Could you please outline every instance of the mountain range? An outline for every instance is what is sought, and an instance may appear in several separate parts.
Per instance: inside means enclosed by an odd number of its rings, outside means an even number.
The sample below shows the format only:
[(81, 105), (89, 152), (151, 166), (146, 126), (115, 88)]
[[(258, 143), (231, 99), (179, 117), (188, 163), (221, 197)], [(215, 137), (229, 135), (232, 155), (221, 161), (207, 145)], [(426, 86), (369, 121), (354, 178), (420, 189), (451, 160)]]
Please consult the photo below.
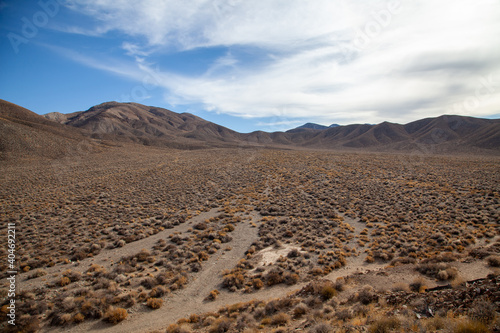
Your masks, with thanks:
[(92, 107), (86, 111), (65, 114), (59, 113), (51, 113), (41, 116), (31, 111), (9, 102), (0, 100), (0, 152), (2, 157), (23, 153), (27, 155), (59, 156), (71, 153), (78, 144), (78, 150), (94, 150), (103, 145), (114, 145), (126, 142), (183, 149), (195, 149), (219, 147), (263, 147), (355, 150), (442, 153), (474, 153), (500, 154), (500, 119), (487, 119), (449, 115), (418, 120), (404, 125), (387, 122), (374, 125), (366, 124), (356, 124), (341, 126), (334, 124), (329, 127), (310, 123), (285, 132), (271, 132), (257, 131), (250, 133), (240, 133), (188, 113), (177, 113), (163, 108), (147, 106), (135, 103), (106, 102)]
[(329, 128), (341, 126), (337, 124), (333, 124), (329, 126), (326, 126), (314, 123), (307, 123), (303, 125), (296, 128), (297, 129), (317, 129), (321, 130)]

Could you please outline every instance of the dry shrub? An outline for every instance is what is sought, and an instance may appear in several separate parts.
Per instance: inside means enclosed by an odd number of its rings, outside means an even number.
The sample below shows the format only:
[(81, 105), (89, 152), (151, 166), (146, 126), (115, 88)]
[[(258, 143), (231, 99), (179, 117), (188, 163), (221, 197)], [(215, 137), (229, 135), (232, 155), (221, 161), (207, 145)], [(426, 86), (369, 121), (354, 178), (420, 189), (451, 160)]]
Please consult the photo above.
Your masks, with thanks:
[(79, 323), (83, 322), (85, 318), (83, 314), (79, 313), (78, 313), (73, 316), (73, 322), (75, 323)]
[(456, 268), (444, 263), (425, 263), (417, 266), (416, 269), (419, 272), (430, 277), (433, 277), (443, 281), (450, 280), (454, 279), (457, 276), (458, 272)]
[(148, 289), (151, 289), (157, 285), (158, 283), (156, 279), (152, 277), (148, 277), (141, 281), (141, 285)]
[(190, 321), (189, 318), (182, 318), (178, 320), (177, 323), (179, 325), (187, 324), (191, 322)]
[(187, 327), (183, 325), (173, 324), (172, 324), (168, 326), (166, 330), (166, 333), (188, 333), (192, 331)]
[(160, 285), (161, 286), (157, 286), (152, 289), (149, 295), (151, 296), (149, 297), (155, 297), (155, 298), (164, 296), (167, 292), (167, 289), (164, 287)]
[(345, 288), (345, 279), (343, 277), (338, 277), (334, 283), (334, 288), (339, 292), (343, 291)]
[(57, 284), (62, 287), (67, 285), (71, 283), (71, 280), (67, 277), (64, 276), (60, 278)]
[(45, 270), (41, 269), (37, 269), (37, 270), (32, 273), (32, 274), (28, 276), (28, 279), (32, 279), (40, 277), (47, 275), (47, 272)]
[(400, 320), (394, 317), (390, 317), (388, 318), (384, 318), (379, 320), (375, 322), (370, 326), (369, 331), (371, 333), (387, 333), (400, 328), (401, 325)]
[(425, 280), (421, 278), (416, 278), (409, 286), (411, 291), (418, 292), (422, 292), (426, 289)]
[(468, 316), (474, 321), (481, 322), (485, 324), (488, 324), (495, 320), (496, 314), (496, 307), (493, 303), (483, 299), (475, 301), (471, 307), (468, 312)]
[(195, 229), (198, 230), (203, 230), (207, 229), (208, 226), (207, 223), (203, 222), (201, 222), (195, 225), (194, 226)]
[[(16, 322), (15, 329), (10, 330), (9, 328), (5, 329), (5, 332), (14, 332), (33, 333), (38, 332), (40, 329), (40, 320), (36, 317), (32, 316), (28, 314), (22, 314), (22, 315), (16, 318)], [(7, 325), (12, 327), (9, 327), (13, 328), (11, 325)]]
[(352, 319), (353, 315), (352, 311), (351, 311), (348, 309), (344, 309), (339, 311), (334, 315), (339, 319), (339, 320), (344, 321), (351, 319)]
[(261, 279), (257, 278), (256, 278), (252, 280), (252, 284), (255, 289), (259, 289), (263, 288), (264, 284)]
[(288, 285), (292, 285), (296, 284), (299, 280), (300, 278), (298, 274), (294, 273), (290, 274), (291, 273), (288, 273), (283, 276), (283, 281)]
[(50, 325), (54, 326), (58, 326), (67, 324), (69, 322), (67, 316), (63, 316), (66, 314), (57, 313), (56, 311), (52, 311), (47, 317), (48, 320)]
[(141, 292), (141, 293), (137, 295), (137, 300), (141, 302), (144, 301), (146, 301), (149, 297), (147, 292), (145, 291)]
[(337, 291), (338, 290), (334, 287), (336, 286), (332, 281), (328, 280), (317, 280), (308, 284), (303, 290), (304, 292), (323, 297), (324, 298), (329, 299), (336, 295)]
[(202, 261), (207, 261), (209, 259), (209, 255), (205, 252), (203, 251), (199, 253), (198, 254), (198, 258)]
[(455, 333), (486, 333), (490, 332), (489, 330), (482, 322), (476, 321), (467, 320), (456, 325), (453, 331)]
[(135, 256), (139, 262), (143, 262), (146, 261), (151, 254), (148, 250), (144, 249), (143, 248), (140, 252), (135, 255)]
[(452, 280), (456, 278), (458, 274), (458, 272), (456, 268), (454, 267), (450, 267), (445, 270), (439, 271), (437, 275), (437, 278), (442, 281)]
[(229, 332), (229, 331), (231, 327), (231, 322), (228, 318), (225, 317), (216, 319), (209, 329), (208, 333), (222, 333)]
[(236, 330), (239, 331), (243, 331), (246, 329), (248, 329), (255, 326), (255, 320), (251, 315), (247, 313), (242, 313), (238, 318), (236, 325)]
[(217, 290), (212, 290), (206, 298), (206, 300), (210, 301), (214, 301), (218, 296), (221, 293)]
[(288, 323), (290, 320), (290, 316), (287, 314), (283, 312), (281, 312), (276, 314), (271, 317), (271, 324), (273, 325), (277, 325), (279, 326), (288, 324)]
[(274, 271), (269, 272), (266, 277), (267, 285), (272, 286), (280, 283), (283, 282), (283, 278), (281, 274), (277, 271), (273, 270)]
[(89, 300), (84, 302), (81, 307), (81, 311), (80, 311), (86, 318), (90, 318), (97, 319), (101, 318), (108, 308), (108, 306), (102, 301), (104, 300), (96, 299), (91, 299)]
[(265, 311), (266, 315), (271, 315), (279, 311), (280, 307), (280, 303), (278, 299), (273, 299), (275, 300), (270, 300), (265, 306)]
[(323, 273), (325, 273), (323, 269), (319, 267), (316, 267), (312, 269), (309, 273), (315, 276), (320, 276), (325, 274)]
[(402, 283), (397, 283), (392, 286), (391, 290), (394, 292), (401, 292), (399, 291), (409, 292), (410, 290), (410, 288), (408, 284), (404, 283), (400, 282)]
[(87, 272), (92, 273), (104, 274), (106, 272), (105, 267), (97, 264), (92, 264), (90, 268), (87, 271)]
[(148, 307), (152, 308), (153, 309), (160, 309), (163, 304), (163, 300), (159, 298), (149, 298), (146, 303)]
[(210, 316), (205, 316), (205, 317), (202, 322), (202, 326), (205, 327), (212, 325), (216, 320), (216, 317), (214, 316), (208, 315)]
[(63, 276), (64, 276), (70, 279), (71, 282), (75, 282), (80, 280), (81, 278), (81, 273), (76, 271), (73, 271), (69, 269), (64, 272), (63, 271)]
[(104, 317), (104, 320), (112, 324), (116, 324), (122, 321), (127, 318), (128, 314), (127, 310), (123, 308), (110, 308), (106, 313)]
[(378, 300), (378, 296), (373, 290), (371, 286), (366, 286), (362, 288), (362, 289), (359, 293), (357, 298), (359, 302), (363, 304), (363, 305), (367, 305)]
[(200, 316), (196, 314), (191, 314), (189, 317), (189, 322), (192, 323), (198, 323), (200, 320)]
[(449, 325), (446, 320), (442, 317), (435, 317), (431, 319), (430, 319), (425, 322), (425, 326), (429, 331), (433, 331), (432, 332), (441, 330), (445, 328)]
[(329, 333), (333, 331), (333, 330), (332, 326), (326, 323), (318, 323), (309, 330), (310, 333)]
[(460, 276), (459, 275), (451, 282), (451, 286), (454, 288), (457, 288), (465, 284), (466, 282), (466, 280)]
[(329, 284), (325, 284), (322, 288), (320, 292), (321, 295), (323, 299), (328, 300), (332, 298), (337, 295), (337, 291), (334, 286)]
[(500, 256), (496, 255), (491, 255), (493, 256), (490, 256), (486, 259), (489, 266), (494, 267), (500, 267)]
[(271, 318), (267, 317), (263, 318), (261, 321), (261, 325), (262, 325), (266, 326), (271, 324)]
[(293, 310), (293, 313), (294, 317), (299, 318), (304, 315), (308, 312), (309, 308), (306, 304), (302, 303), (298, 303)]
[(237, 272), (236, 273), (232, 273), (224, 275), (223, 280), (223, 286), (227, 288), (229, 288), (234, 287), (239, 288), (243, 287), (245, 280), (245, 278), (241, 273)]
[(300, 252), (299, 250), (294, 248), (295, 249), (292, 249), (289, 253), (288, 251), (287, 257), (290, 258), (296, 258), (300, 256)]

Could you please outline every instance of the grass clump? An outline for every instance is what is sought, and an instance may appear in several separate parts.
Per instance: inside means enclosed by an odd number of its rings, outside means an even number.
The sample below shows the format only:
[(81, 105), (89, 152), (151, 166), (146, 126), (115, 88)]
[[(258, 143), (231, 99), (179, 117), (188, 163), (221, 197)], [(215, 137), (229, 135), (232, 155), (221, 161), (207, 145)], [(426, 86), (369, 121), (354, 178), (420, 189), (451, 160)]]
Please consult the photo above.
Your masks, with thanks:
[(215, 321), (209, 329), (208, 333), (222, 333), (229, 332), (231, 327), (231, 321), (227, 318), (223, 317), (225, 318), (219, 318), (215, 320)]
[(218, 290), (214, 289), (215, 290), (212, 290), (206, 298), (207, 301), (213, 301), (217, 298), (220, 293)]
[(309, 308), (306, 304), (302, 303), (298, 303), (293, 310), (293, 313), (294, 317), (299, 318), (304, 315), (308, 312)]
[(337, 291), (333, 285), (328, 284), (322, 287), (320, 294), (326, 300), (328, 300), (332, 298), (337, 295)]
[(276, 314), (271, 317), (271, 324), (274, 325), (280, 326), (288, 324), (289, 320), (290, 322), (290, 317), (288, 314), (281, 312)]
[(333, 331), (332, 326), (326, 323), (318, 323), (309, 330), (309, 332), (314, 333), (328, 333)]
[(168, 326), (166, 330), (166, 333), (187, 333), (191, 332), (191, 330), (185, 326), (183, 326), (176, 324), (172, 324)]
[(64, 276), (59, 279), (58, 284), (59, 286), (63, 287), (71, 283), (71, 281), (68, 277)]
[(122, 321), (127, 318), (128, 314), (127, 310), (122, 308), (112, 308), (104, 315), (104, 320), (112, 324), (116, 324)]
[(163, 304), (163, 300), (159, 298), (149, 298), (146, 303), (148, 307), (149, 307), (152, 309), (160, 309)]
[(455, 333), (486, 333), (490, 332), (486, 326), (481, 322), (472, 320), (467, 320), (467, 321), (457, 324), (453, 331)]
[(390, 332), (394, 330), (398, 330), (401, 326), (401, 322), (397, 318), (393, 317), (388, 317), (390, 318), (384, 318), (377, 321), (372, 324), (369, 329), (369, 333), (386, 333)]

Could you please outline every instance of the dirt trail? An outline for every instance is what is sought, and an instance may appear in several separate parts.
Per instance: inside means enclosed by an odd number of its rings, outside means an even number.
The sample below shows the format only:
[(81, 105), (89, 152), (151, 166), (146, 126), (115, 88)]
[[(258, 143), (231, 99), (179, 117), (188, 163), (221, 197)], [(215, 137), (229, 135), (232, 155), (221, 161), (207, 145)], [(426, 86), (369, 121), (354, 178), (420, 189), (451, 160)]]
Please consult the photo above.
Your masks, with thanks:
[[(233, 249), (229, 251), (220, 250), (209, 258), (200, 272), (193, 274), (193, 278), (186, 287), (171, 294), (164, 298), (165, 303), (160, 309), (143, 311), (134, 309), (127, 320), (115, 326), (107, 325), (101, 321), (85, 323), (71, 328), (70, 332), (84, 332), (92, 330), (98, 330), (102, 332), (118, 332), (122, 333), (144, 331), (162, 328), (166, 325), (191, 314), (215, 310), (225, 304), (234, 303), (235, 293), (222, 292), (218, 300), (214, 302), (203, 301), (212, 289), (220, 289), (222, 278), (221, 272), (226, 269), (232, 269), (244, 255), (250, 246), (258, 237), (258, 228), (252, 226), (250, 222), (257, 222), (258, 215), (252, 214), (252, 221), (239, 223), (231, 234), (233, 238), (230, 242), (226, 243), (225, 247), (229, 246)], [(250, 301), (255, 295), (247, 295)], [(139, 305), (136, 309), (144, 308)]]
[[(292, 286), (279, 285), (272, 288), (267, 288), (251, 294), (237, 293), (231, 293), (221, 289), (220, 285), (222, 280), (221, 272), (226, 269), (232, 269), (240, 259), (244, 257), (244, 253), (258, 236), (258, 229), (251, 226), (251, 222), (258, 223), (261, 217), (257, 212), (251, 212), (252, 221), (238, 224), (236, 228), (231, 234), (233, 240), (225, 245), (231, 246), (232, 250), (228, 252), (220, 251), (214, 255), (203, 265), (203, 269), (198, 273), (193, 275), (193, 279), (185, 289), (177, 291), (166, 298), (162, 308), (152, 311), (133, 311), (127, 320), (117, 325), (112, 326), (99, 321), (85, 323), (71, 329), (71, 332), (83, 332), (97, 330), (104, 333), (148, 332), (157, 329), (165, 328), (168, 324), (173, 323), (194, 313), (203, 313), (217, 310), (223, 306), (240, 302), (247, 302), (253, 300), (266, 300), (285, 296), (304, 287), (308, 283), (302, 283)], [(385, 265), (364, 264), (363, 257), (349, 257), (347, 266), (329, 274), (326, 278), (334, 280), (338, 277), (344, 277), (360, 271), (364, 272), (379, 269)], [(204, 300), (212, 289), (219, 289), (221, 293), (216, 301), (208, 302)], [(361, 225), (354, 225), (357, 235), (362, 230)], [(345, 222), (356, 224), (355, 220)]]
[[(231, 251), (223, 251), (222, 249), (212, 256), (203, 266), (201, 271), (195, 274), (185, 289), (176, 291), (164, 299), (164, 304), (159, 310), (144, 310), (143, 306), (139, 304), (132, 308), (128, 318), (120, 324), (113, 326), (100, 321), (86, 322), (77, 326), (45, 330), (53, 332), (81, 332), (96, 331), (107, 333), (149, 332), (165, 328), (170, 324), (195, 313), (200, 314), (208, 312), (214, 312), (226, 305), (255, 300), (266, 300), (283, 297), (304, 287), (308, 283), (301, 283), (293, 286), (279, 285), (263, 289), (257, 292), (246, 294), (241, 292), (231, 293), (221, 288), (222, 277), (221, 271), (233, 268), (241, 258), (244, 258), (244, 253), (258, 237), (258, 228), (252, 227), (251, 223), (259, 224), (261, 217), (256, 211), (250, 213), (251, 221), (240, 222), (231, 234), (233, 240), (225, 245), (231, 247)], [(376, 263), (368, 263), (364, 261), (366, 254), (361, 253), (357, 256), (348, 257), (346, 266), (330, 273), (325, 278), (334, 281), (339, 277), (346, 277), (357, 273), (361, 273), (360, 277), (370, 278), (375, 286), (382, 286), (386, 287), (393, 284), (394, 277), (376, 274), (385, 268), (388, 264)], [(134, 253), (154, 245), (157, 239), (164, 236), (159, 234), (131, 244), (129, 250)], [(354, 227), (356, 237), (365, 228), (364, 224), (356, 220), (344, 216), (344, 221)], [(212, 289), (217, 289), (221, 292), (219, 296), (214, 302), (208, 302), (204, 300)], [(190, 222), (197, 222), (216, 214), (217, 208), (193, 218)], [(173, 229), (168, 230), (168, 234), (186, 229), (193, 224), (188, 222)], [(113, 256), (109, 254), (103, 258), (96, 257), (91, 263), (100, 263), (109, 261)], [(405, 270), (398, 272), (401, 268), (397, 268), (399, 279), (410, 278), (411, 274)], [(473, 268), (464, 264), (463, 270)], [(122, 255), (124, 247), (116, 251)], [(479, 262), (472, 266), (477, 269)]]
[(66, 265), (58, 265), (44, 269), (48, 274), (42, 277), (26, 280), (28, 275), (34, 272), (29, 272), (21, 274), (20, 290), (28, 290), (44, 286), (48, 281), (54, 279), (49, 276), (57, 274), (60, 277), (60, 273), (68, 269), (84, 273), (91, 265), (96, 264), (102, 265), (107, 269), (117, 262), (123, 257), (135, 254), (139, 252), (143, 249), (151, 250), (158, 240), (163, 239), (167, 239), (170, 234), (177, 232), (183, 233), (195, 224), (203, 221), (217, 215), (219, 208), (214, 208), (207, 212), (203, 212), (187, 221), (171, 229), (164, 230), (156, 234), (134, 242), (129, 243), (122, 247), (111, 249), (104, 249), (97, 255), (93, 257), (84, 259), (74, 263)]

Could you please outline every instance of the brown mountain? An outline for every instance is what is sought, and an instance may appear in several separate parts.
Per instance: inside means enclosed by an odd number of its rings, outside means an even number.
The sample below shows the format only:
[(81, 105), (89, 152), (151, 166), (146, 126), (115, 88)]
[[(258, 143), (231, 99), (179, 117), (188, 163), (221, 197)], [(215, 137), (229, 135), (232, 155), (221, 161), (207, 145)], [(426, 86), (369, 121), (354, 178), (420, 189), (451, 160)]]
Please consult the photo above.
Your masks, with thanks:
[[(23, 113), (29, 113), (38, 131), (43, 129), (46, 133), (53, 133), (56, 137), (72, 135), (85, 135), (95, 139), (133, 142), (142, 144), (187, 149), (218, 147), (272, 146), (277, 147), (298, 147), (320, 149), (338, 149), (384, 151), (412, 151), (416, 149), (426, 152), (440, 153), (459, 152), (500, 153), (500, 120), (446, 115), (435, 118), (428, 118), (409, 123), (404, 125), (386, 122), (374, 125), (364, 124), (331, 127), (323, 129), (300, 128), (284, 132), (269, 132), (257, 131), (246, 134), (239, 133), (188, 113), (177, 113), (161, 108), (132, 103), (107, 102), (93, 107), (88, 110), (69, 114), (52, 113), (46, 115), (43, 123), (39, 116), (23, 108)], [(80, 132), (68, 131), (69, 126), (78, 128)], [(16, 118), (22, 118), (18, 110)]]
[(93, 107), (86, 111), (78, 112), (66, 115), (55, 113), (45, 115), (45, 117), (63, 124), (79, 128), (86, 131), (94, 138), (142, 143), (148, 145), (167, 146), (177, 148), (198, 148), (236, 145), (241, 139), (241, 134), (188, 113), (179, 114), (162, 108), (152, 107), (134, 103), (127, 103), (107, 102)]
[(12, 103), (0, 99), (0, 159), (4, 159), (18, 157), (42, 156), (47, 157), (58, 157), (83, 153), (97, 149), (97, 143), (92, 141), (80, 131), (70, 127), (53, 122), (31, 111)]

